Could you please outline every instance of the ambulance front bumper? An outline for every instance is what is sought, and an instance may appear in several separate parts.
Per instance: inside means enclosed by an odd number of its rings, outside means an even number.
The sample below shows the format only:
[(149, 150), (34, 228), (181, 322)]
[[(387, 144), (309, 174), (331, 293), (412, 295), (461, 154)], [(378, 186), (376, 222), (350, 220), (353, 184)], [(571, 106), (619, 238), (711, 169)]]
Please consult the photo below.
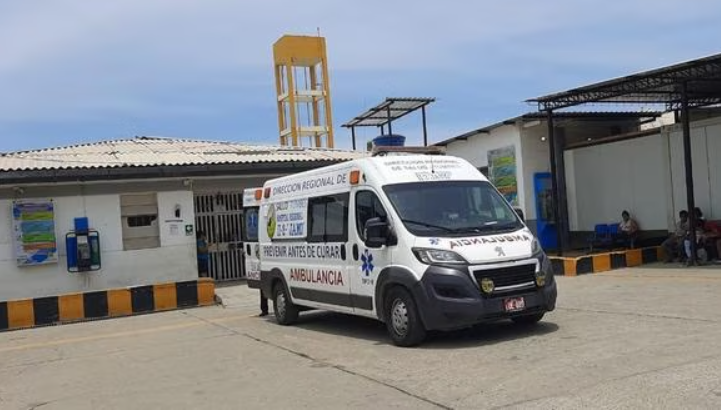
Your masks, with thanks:
[[(413, 291), (422, 320), (427, 330), (452, 330), (464, 328), (483, 323), (507, 319), (517, 316), (531, 315), (553, 311), (555, 307), (557, 295), (557, 286), (552, 273), (546, 275), (546, 282), (544, 286), (533, 285), (487, 294), (483, 292), (467, 270), (430, 266), (421, 279), (415, 286)], [(516, 302), (514, 310), (508, 311), (506, 302), (510, 299), (517, 301), (521, 297), (523, 308), (519, 310)]]

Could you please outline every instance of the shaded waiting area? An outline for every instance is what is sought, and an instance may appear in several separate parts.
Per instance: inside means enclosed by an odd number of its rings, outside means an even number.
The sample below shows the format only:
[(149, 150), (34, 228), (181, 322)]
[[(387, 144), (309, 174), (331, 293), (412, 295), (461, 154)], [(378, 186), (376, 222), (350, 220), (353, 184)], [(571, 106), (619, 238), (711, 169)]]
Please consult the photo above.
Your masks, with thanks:
[[(591, 105), (623, 105), (627, 112), (629, 107), (634, 107), (639, 113), (652, 107), (664, 112), (674, 112), (682, 125), (683, 153), (684, 160), (687, 210), (696, 209), (694, 194), (693, 165), (691, 143), (691, 111), (700, 108), (721, 105), (721, 54), (662, 68), (639, 73), (529, 100), (527, 101), (537, 104), (539, 112), (544, 113), (547, 119), (552, 181), (552, 191), (554, 206), (554, 217), (557, 223), (559, 255), (570, 250), (570, 235), (564, 152), (568, 147), (563, 134), (557, 132), (555, 120), (575, 108)], [(691, 264), (696, 264), (697, 260), (695, 232), (692, 228), (690, 232), (691, 252)], [(695, 226), (696, 222), (694, 212), (690, 212), (690, 226)], [(605, 139), (608, 144), (617, 140), (612, 136)], [(602, 138), (595, 143), (605, 143)], [(609, 115), (614, 111), (608, 109)]]

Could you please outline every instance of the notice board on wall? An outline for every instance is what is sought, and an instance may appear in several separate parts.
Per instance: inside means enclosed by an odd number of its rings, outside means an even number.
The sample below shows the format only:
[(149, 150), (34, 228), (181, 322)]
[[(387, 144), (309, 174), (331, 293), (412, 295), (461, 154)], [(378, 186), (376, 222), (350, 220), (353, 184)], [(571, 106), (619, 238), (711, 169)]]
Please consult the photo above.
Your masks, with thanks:
[(515, 147), (512, 145), (507, 147), (488, 151), (488, 166), (491, 181), (510, 204), (516, 206), (518, 205), (518, 191), (517, 180), (516, 157)]
[(25, 200), (13, 202), (13, 226), (17, 266), (28, 266), (58, 263), (57, 241), (55, 232), (54, 205), (52, 200)]

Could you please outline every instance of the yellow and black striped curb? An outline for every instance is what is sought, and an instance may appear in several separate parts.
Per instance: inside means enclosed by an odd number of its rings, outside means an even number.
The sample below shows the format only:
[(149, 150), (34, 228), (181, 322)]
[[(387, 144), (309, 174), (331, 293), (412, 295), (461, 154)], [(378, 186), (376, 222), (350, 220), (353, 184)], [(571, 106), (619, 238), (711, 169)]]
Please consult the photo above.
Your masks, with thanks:
[(203, 278), (196, 280), (90, 292), (21, 300), (6, 301), (0, 302), (0, 331), (105, 318), (125, 316), (182, 308), (215, 305), (215, 284), (213, 279)]
[(586, 274), (598, 273), (607, 271), (657, 262), (663, 258), (663, 247), (649, 247), (644, 248), (576, 257), (558, 257), (550, 256), (551, 261), (556, 275), (569, 276), (576, 276)]

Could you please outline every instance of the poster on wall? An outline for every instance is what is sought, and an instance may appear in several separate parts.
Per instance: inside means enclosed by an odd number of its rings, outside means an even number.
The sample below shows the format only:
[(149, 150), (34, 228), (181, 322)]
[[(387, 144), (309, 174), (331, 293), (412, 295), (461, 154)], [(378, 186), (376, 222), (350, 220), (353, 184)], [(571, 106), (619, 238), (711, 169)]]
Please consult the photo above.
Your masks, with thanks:
[(504, 196), (507, 201), (514, 206), (518, 206), (518, 194), (515, 149), (514, 145), (498, 149), (488, 151), (488, 164), (490, 180)]
[(17, 266), (30, 266), (57, 263), (58, 259), (54, 215), (54, 204), (52, 200), (39, 200), (35, 201), (13, 201), (13, 226)]

